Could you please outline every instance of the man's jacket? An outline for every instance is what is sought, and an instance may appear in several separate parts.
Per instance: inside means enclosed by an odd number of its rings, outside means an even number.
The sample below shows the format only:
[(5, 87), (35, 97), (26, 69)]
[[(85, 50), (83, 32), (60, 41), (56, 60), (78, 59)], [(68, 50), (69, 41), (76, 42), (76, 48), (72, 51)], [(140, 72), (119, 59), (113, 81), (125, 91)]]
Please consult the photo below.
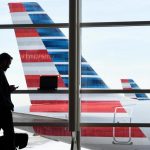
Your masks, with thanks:
[(14, 106), (11, 100), (11, 92), (10, 87), (5, 75), (3, 70), (0, 69), (0, 109), (4, 109), (13, 110), (14, 108)]

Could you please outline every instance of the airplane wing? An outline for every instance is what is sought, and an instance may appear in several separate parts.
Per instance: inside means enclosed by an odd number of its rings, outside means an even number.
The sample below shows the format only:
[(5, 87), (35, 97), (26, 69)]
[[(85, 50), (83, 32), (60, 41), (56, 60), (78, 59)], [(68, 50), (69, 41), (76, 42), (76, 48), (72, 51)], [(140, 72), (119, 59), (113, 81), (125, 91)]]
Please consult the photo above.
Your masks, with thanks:
[[(141, 89), (139, 87), (133, 79), (121, 79), (121, 81), (123, 89), (131, 89), (129, 90), (136, 89)], [(148, 96), (144, 93), (140, 93), (126, 94), (125, 92), (125, 96), (126, 96), (132, 99), (143, 100), (150, 100)]]
[[(68, 58), (69, 52), (68, 45), (69, 41), (61, 31), (60, 29), (56, 28), (20, 28), (14, 30), (16, 37), (20, 56), (28, 89), (35, 89), (39, 88), (39, 80), (41, 75), (54, 75), (58, 76), (58, 88), (68, 88), (69, 77), (68, 74)], [(114, 122), (114, 113), (116, 108), (119, 107), (117, 114), (118, 116), (116, 121), (118, 122), (124, 120), (125, 122), (129, 122), (128, 110), (124, 106), (130, 105), (134, 103), (132, 100), (128, 101), (127, 99), (111, 94), (94, 94), (89, 93), (81, 95), (81, 121), (90, 122), (103, 122), (101, 121)], [(31, 114), (50, 117), (54, 117), (64, 119), (68, 119), (68, 94), (29, 94), (31, 104), (26, 113)], [(86, 139), (82, 141), (84, 145), (88, 145), (93, 143), (99, 147), (100, 141), (104, 144), (111, 144), (115, 136), (122, 140), (123, 139), (127, 140), (131, 138), (135, 140), (138, 139), (147, 139), (145, 135), (141, 129), (137, 127), (131, 129), (132, 133), (131, 135), (129, 129), (125, 128), (119, 128), (115, 129), (111, 127), (81, 127), (81, 136)], [(21, 2), (19, 3), (9, 3), (9, 7), (12, 20), (14, 24), (49, 24), (54, 23), (52, 19), (47, 15), (38, 3), (34, 2)], [(109, 88), (106, 84), (94, 70), (89, 64), (83, 56), (81, 58), (81, 89), (107, 89)], [(68, 137), (72, 134), (64, 127), (46, 127), (34, 126), (33, 131), (38, 134), (43, 135), (57, 139), (63, 140), (62, 137)], [(17, 114), (14, 116), (20, 116), (20, 118), (25, 116)], [(21, 109), (22, 114), (25, 109)], [(26, 116), (32, 120), (32, 117)], [(108, 140), (103, 140), (106, 138)]]
[[(28, 114), (13, 112), (13, 119), (15, 126), (16, 124), (18, 129), (20, 126), (20, 129), (25, 129), (25, 125), (29, 127), (26, 128), (26, 131), (33, 133), (34, 133), (32, 126), (30, 129), (29, 126), (31, 126), (33, 124), (35, 126), (38, 126), (38, 123), (40, 127), (41, 121), (44, 125), (45, 123), (45, 126), (53, 126), (51, 127), (56, 126), (54, 127), (59, 126), (63, 126), (67, 127), (68, 125), (68, 120), (64, 119), (55, 118), (42, 116), (36, 115)], [(22, 125), (20, 125), (21, 122)], [(34, 124), (35, 122), (35, 125)], [(19, 124), (19, 127), (18, 125)]]

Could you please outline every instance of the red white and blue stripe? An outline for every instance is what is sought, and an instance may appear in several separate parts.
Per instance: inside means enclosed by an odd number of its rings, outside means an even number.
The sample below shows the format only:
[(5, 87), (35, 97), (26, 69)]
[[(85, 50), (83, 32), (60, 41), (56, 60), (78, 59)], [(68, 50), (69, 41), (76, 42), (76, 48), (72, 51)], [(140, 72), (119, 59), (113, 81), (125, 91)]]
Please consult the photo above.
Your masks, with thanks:
[[(58, 75), (58, 88), (68, 88), (69, 81), (68, 72), (68, 62), (69, 50), (68, 45), (69, 41), (61, 31), (57, 28), (21, 28), (15, 30), (18, 46), (23, 68), (27, 86), (30, 89), (39, 88), (39, 79), (41, 75)], [(9, 6), (13, 24), (50, 24), (54, 23), (50, 17), (45, 13), (38, 3), (34, 2), (22, 2), (18, 3), (9, 3)], [(68, 113), (68, 94), (30, 94), (31, 105), (30, 110), (31, 112), (54, 113)], [(116, 107), (122, 107), (120, 100), (111, 97), (111, 95), (108, 96), (99, 94), (83, 94), (81, 104), (81, 111), (84, 113), (91, 113), (104, 114), (104, 118), (106, 114), (113, 114)], [(94, 70), (82, 56), (81, 61), (81, 88), (90, 89), (108, 89), (108, 87), (105, 83), (97, 74)], [(81, 132), (82, 136), (112, 137), (112, 132), (113, 132), (111, 127), (83, 127)], [(62, 127), (57, 128), (43, 127), (34, 127), (35, 131), (40, 134), (55, 136), (59, 135), (64, 136), (70, 135), (70, 133), (67, 133), (66, 129)], [(133, 128), (132, 137), (146, 137), (139, 128)], [(122, 132), (122, 127), (117, 133), (117, 137), (128, 137), (128, 132)], [(119, 111), (119, 113), (125, 114), (127, 110), (123, 109)]]
[[(140, 89), (138, 85), (137, 85), (133, 79), (121, 79), (121, 81), (123, 89), (129, 90), (136, 89)], [(134, 94), (125, 94), (125, 96), (126, 96), (133, 99), (142, 100), (150, 100), (148, 96), (144, 93), (134, 93), (136, 94), (132, 93)]]

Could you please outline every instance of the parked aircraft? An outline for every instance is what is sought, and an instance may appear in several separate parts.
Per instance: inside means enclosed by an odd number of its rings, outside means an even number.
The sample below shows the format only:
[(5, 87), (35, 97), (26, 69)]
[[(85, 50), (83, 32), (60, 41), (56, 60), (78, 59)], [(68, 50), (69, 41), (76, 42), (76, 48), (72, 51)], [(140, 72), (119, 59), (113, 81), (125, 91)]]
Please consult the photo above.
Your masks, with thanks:
[[(132, 89), (130, 90), (135, 89), (140, 89), (138, 85), (137, 85), (133, 79), (121, 79), (121, 81), (123, 89)], [(130, 98), (141, 100), (150, 100), (148, 96), (144, 93), (137, 93), (133, 94), (126, 94), (124, 95)]]
[[(24, 72), (24, 75), (28, 89), (35, 89), (39, 88), (39, 80), (41, 75), (54, 75), (58, 76), (58, 88), (68, 88), (69, 77), (68, 74), (68, 56), (69, 52), (68, 45), (69, 42), (60, 29), (56, 28), (19, 28), (14, 30), (16, 37), (20, 56)], [(132, 109), (137, 107), (139, 102), (137, 99), (132, 100), (116, 94), (94, 94), (88, 93), (81, 95), (81, 122), (91, 122), (95, 123), (108, 122), (131, 122), (131, 117), (133, 122), (138, 122), (143, 121), (144, 118), (139, 117), (138, 113), (132, 113)], [(103, 127), (81, 127), (81, 142), (83, 146), (93, 149), (97, 149), (101, 146), (114, 146), (112, 142), (116, 144), (132, 144), (132, 146), (146, 145), (150, 145), (149, 136), (147, 130), (137, 127), (131, 128), (121, 127), (123, 128)], [(19, 118), (25, 118), (29, 117), (33, 120), (50, 117), (68, 120), (68, 94), (29, 94), (31, 105), (25, 108), (16, 108), (14, 114)], [(13, 23), (16, 24), (50, 24), (55, 22), (47, 15), (38, 3), (34, 2), (22, 2), (18, 3), (8, 3)], [(81, 88), (84, 89), (110, 89), (106, 84), (88, 63), (83, 56), (81, 59)], [(63, 141), (70, 142), (70, 138), (71, 134), (67, 127), (41, 127), (35, 126), (31, 129), (27, 128), (26, 129), (36, 133), (36, 134), (43, 135), (50, 138)], [(139, 106), (137, 110), (141, 111), (142, 107)]]

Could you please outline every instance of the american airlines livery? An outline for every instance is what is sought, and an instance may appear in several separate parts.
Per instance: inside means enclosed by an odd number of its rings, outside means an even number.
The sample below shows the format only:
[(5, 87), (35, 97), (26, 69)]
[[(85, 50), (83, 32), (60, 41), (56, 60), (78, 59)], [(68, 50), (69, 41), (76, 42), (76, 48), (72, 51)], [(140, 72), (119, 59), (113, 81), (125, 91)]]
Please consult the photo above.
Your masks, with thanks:
[[(129, 90), (136, 89), (140, 89), (138, 85), (137, 85), (133, 79), (121, 79), (121, 81), (123, 89), (128, 89)], [(124, 95), (130, 98), (141, 100), (150, 100), (148, 96), (144, 93), (137, 93), (133, 94), (126, 94)]]
[[(46, 76), (54, 75), (58, 76), (58, 88), (68, 88), (68, 64), (68, 55), (69, 51), (68, 46), (69, 41), (61, 31), (59, 28), (17, 28), (14, 29), (17, 41), (20, 57), (22, 62), (22, 66), (24, 71), (24, 75), (28, 89), (35, 89), (39, 88), (39, 80), (41, 75), (48, 75)], [(81, 95), (81, 122), (105, 123), (120, 122), (130, 123), (131, 122), (146, 122), (148, 119), (145, 114), (139, 113), (142, 109), (142, 105), (139, 105), (139, 102), (145, 103), (145, 101), (139, 101), (139, 99), (131, 99), (118, 94), (102, 94), (88, 93)], [(127, 146), (123, 146), (123, 149), (128, 148), (126, 149), (135, 148), (141, 146), (150, 146), (150, 132), (148, 128), (132, 127), (133, 128), (127, 127), (81, 127), (81, 143), (84, 147), (92, 149), (110, 149), (114, 147), (117, 149), (117, 147), (120, 143), (119, 150), (124, 143)], [(50, 117), (64, 119), (68, 120), (68, 94), (63, 93), (53, 93), (49, 94), (29, 94), (31, 105), (23, 109), (16, 108), (17, 115), (24, 118), (24, 115), (31, 116), (35, 119), (47, 117)], [(38, 3), (34, 2), (22, 2), (18, 3), (8, 3), (12, 20), (14, 24), (50, 24), (55, 22), (45, 13)], [(81, 88), (84, 89), (110, 89), (89, 64), (83, 56), (81, 59)], [(32, 128), (32, 132), (53, 139), (69, 142), (71, 134), (67, 127), (42, 127), (34, 126)], [(121, 81), (126, 84), (126, 79)], [(147, 106), (150, 105), (148, 100), (147, 101)], [(31, 131), (31, 127), (26, 129)]]

